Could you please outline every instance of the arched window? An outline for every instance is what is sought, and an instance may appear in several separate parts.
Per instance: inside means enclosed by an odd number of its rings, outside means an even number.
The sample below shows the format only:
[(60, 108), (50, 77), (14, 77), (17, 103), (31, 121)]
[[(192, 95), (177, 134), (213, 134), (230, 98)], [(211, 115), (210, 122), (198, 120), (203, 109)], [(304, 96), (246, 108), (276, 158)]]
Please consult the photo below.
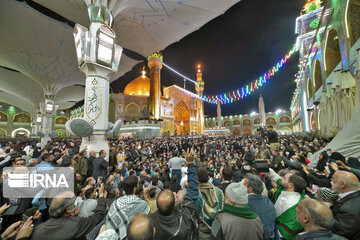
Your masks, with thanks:
[[(243, 126), (251, 126), (251, 122), (250, 119), (244, 119), (243, 122)], [(251, 131), (250, 130), (250, 132), (251, 132)]]
[(62, 125), (67, 124), (65, 123), (69, 120), (67, 118), (63, 116), (58, 116), (60, 117), (55, 118), (55, 124), (59, 124)]
[(245, 128), (244, 130), (243, 128), (243, 133), (246, 135), (250, 135), (251, 134), (251, 130), (249, 128)]
[(138, 106), (139, 105), (133, 102), (129, 103), (125, 108), (125, 113), (128, 115), (138, 115), (140, 112), (140, 107)]
[(346, 0), (345, 15), (346, 13), (345, 22), (346, 31), (346, 35), (350, 40), (350, 47), (352, 47), (360, 37), (360, 0)]
[(314, 64), (313, 75), (312, 74), (313, 78), (315, 92), (314, 90), (315, 94), (322, 85), (323, 84), (322, 81), (321, 68), (320, 63), (317, 59)]
[(256, 125), (260, 124), (260, 118), (255, 118), (254, 120), (254, 124), (256, 124)]
[(280, 123), (290, 123), (291, 122), (291, 118), (289, 116), (285, 115), (280, 118)]
[(233, 134), (236, 135), (240, 135), (240, 129), (236, 128), (233, 130)]
[(239, 120), (237, 119), (233, 121), (233, 125), (240, 125), (241, 124)]
[(8, 115), (5, 113), (0, 111), (0, 122), (7, 122), (8, 120)]
[(29, 123), (31, 123), (31, 117), (26, 113), (19, 113), (15, 115), (14, 118), (14, 122)]
[(312, 85), (310, 79), (311, 78), (308, 78), (307, 83), (307, 94), (308, 100), (311, 99), (313, 95), (312, 90)]
[(274, 127), (276, 124), (276, 119), (273, 117), (268, 117), (266, 120), (266, 126), (270, 126), (270, 125)]
[(327, 31), (326, 40), (325, 38), (324, 58), (324, 67), (326, 75), (326, 77), (330, 75), (341, 60), (341, 55), (337, 31), (335, 29), (331, 29)]
[(225, 120), (224, 123), (225, 128), (226, 127), (230, 127), (231, 124), (229, 120)]

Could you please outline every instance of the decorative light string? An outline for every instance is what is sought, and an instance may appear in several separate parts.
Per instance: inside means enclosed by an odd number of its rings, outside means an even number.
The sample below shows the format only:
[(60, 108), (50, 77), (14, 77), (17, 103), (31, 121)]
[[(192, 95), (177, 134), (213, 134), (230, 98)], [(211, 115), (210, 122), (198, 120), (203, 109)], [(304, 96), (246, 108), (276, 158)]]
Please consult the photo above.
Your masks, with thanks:
[(279, 71), (295, 52), (296, 50), (295, 46), (293, 46), (291, 50), (274, 66), (269, 70), (257, 79), (246, 85), (242, 87), (231, 92), (229, 92), (217, 95), (207, 96), (204, 95), (202, 99), (204, 101), (213, 104), (217, 104), (218, 102), (221, 104), (227, 104), (235, 102), (246, 97), (250, 95), (266, 83), (271, 77), (275, 75), (275, 73)]
[[(294, 45), (291, 50), (274, 66), (269, 70), (257, 79), (246, 85), (233, 91), (217, 95), (206, 96), (204, 95), (201, 99), (206, 102), (213, 104), (217, 104), (218, 103), (223, 104), (227, 104), (235, 102), (246, 97), (250, 95), (265, 84), (268, 80), (278, 72), (296, 51), (296, 47)], [(177, 74), (183, 78), (195, 84), (198, 83), (194, 80), (185, 76), (169, 66), (167, 64), (163, 63), (165, 67)]]

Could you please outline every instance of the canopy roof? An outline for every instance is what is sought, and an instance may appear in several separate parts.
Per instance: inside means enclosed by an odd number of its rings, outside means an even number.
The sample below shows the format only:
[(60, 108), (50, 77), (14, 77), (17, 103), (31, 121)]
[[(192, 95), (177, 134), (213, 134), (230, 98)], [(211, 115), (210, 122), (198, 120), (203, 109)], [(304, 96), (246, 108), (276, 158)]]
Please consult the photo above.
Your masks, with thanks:
[[(112, 11), (115, 18), (114, 23), (112, 27), (116, 33), (116, 42), (121, 46), (146, 56), (153, 52), (162, 50), (171, 44), (178, 41), (190, 33), (197, 30), (202, 26), (214, 18), (222, 14), (228, 9), (240, 0), (168, 0), (159, 0), (155, 1), (141, 0), (123, 0), (122, 4), (118, 4)], [(86, 27), (89, 27), (89, 21), (87, 7), (85, 1), (81, 0), (69, 0), (65, 1), (53, 0), (36, 0), (34, 1), (48, 8), (73, 22), (78, 23)]]
[[(78, 67), (73, 36), (73, 28), (42, 13), (22, 2), (11, 0), (2, 0), (0, 4), (0, 61), (0, 65), (18, 71), (18, 73), (4, 69), (0, 69), (0, 78), (3, 101), (21, 108), (16, 102), (12, 102), (18, 96), (27, 101), (26, 105), (32, 105), (35, 110), (28, 106), (23, 106), (35, 113), (44, 98), (44, 94), (53, 94), (57, 103), (64, 107), (72, 105), (83, 98), (84, 92), (78, 85), (85, 85), (85, 74), (80, 71)], [(174, 42), (178, 41), (190, 33), (196, 30), (209, 21), (224, 12), (240, 0), (198, 0), (194, 1), (178, 0), (161, 0), (155, 1), (133, 0), (125, 0), (114, 9), (115, 20), (113, 26), (117, 36), (115, 41), (121, 46), (146, 56), (155, 51), (163, 50), (167, 46)], [(88, 27), (89, 22), (85, 0), (34, 0), (39, 4), (53, 11), (72, 22)], [(121, 58), (118, 72), (111, 76), (111, 81), (116, 80), (131, 69), (139, 62), (124, 55)]]

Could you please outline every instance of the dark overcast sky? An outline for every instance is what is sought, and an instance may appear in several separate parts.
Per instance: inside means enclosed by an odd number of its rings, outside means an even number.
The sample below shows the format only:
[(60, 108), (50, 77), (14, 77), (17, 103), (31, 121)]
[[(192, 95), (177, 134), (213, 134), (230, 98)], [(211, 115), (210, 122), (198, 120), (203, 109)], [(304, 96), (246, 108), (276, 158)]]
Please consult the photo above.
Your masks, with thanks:
[[(234, 90), (254, 80), (264, 73), (274, 65), (288, 52), (296, 40), (295, 29), (295, 20), (306, 0), (242, 0), (222, 15), (214, 19), (195, 32), (187, 36), (180, 41), (169, 46), (162, 52), (164, 56), (164, 62), (190, 78), (196, 79), (196, 65), (200, 63), (203, 67), (203, 78), (205, 82), (205, 95), (212, 95)], [(248, 97), (232, 104), (222, 105), (222, 115), (246, 114), (258, 110), (257, 106), (259, 94), (262, 93), (265, 102), (266, 112), (275, 111), (279, 108), (289, 108), (293, 92), (295, 88), (294, 75), (298, 70), (298, 54), (296, 53), (277, 74), (268, 81), (264, 86)], [(111, 84), (113, 90), (122, 92), (127, 83), (139, 76), (142, 68), (147, 63), (140, 63), (134, 67), (132, 71), (126, 74), (118, 80)], [(183, 87), (183, 79), (163, 67), (161, 74), (162, 86), (176, 84)], [(205, 102), (205, 115), (216, 116), (216, 106)], [(194, 91), (194, 84), (187, 82), (187, 89)]]

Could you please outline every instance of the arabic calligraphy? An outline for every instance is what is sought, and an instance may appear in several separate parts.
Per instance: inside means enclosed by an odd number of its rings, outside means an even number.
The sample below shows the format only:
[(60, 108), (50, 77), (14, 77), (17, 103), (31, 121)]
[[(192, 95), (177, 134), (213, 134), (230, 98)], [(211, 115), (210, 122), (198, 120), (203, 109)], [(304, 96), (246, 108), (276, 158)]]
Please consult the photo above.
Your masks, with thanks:
[(100, 111), (100, 107), (97, 105), (98, 97), (96, 93), (96, 89), (97, 90), (95, 86), (91, 87), (91, 94), (92, 95), (88, 96), (88, 109), (87, 107), (88, 113), (95, 113), (99, 111)]
[(102, 99), (102, 95), (98, 86), (97, 85), (93, 85), (88, 88), (86, 94), (86, 114), (88, 118), (88, 119), (93, 121), (97, 119), (101, 115), (102, 109), (101, 110)]

